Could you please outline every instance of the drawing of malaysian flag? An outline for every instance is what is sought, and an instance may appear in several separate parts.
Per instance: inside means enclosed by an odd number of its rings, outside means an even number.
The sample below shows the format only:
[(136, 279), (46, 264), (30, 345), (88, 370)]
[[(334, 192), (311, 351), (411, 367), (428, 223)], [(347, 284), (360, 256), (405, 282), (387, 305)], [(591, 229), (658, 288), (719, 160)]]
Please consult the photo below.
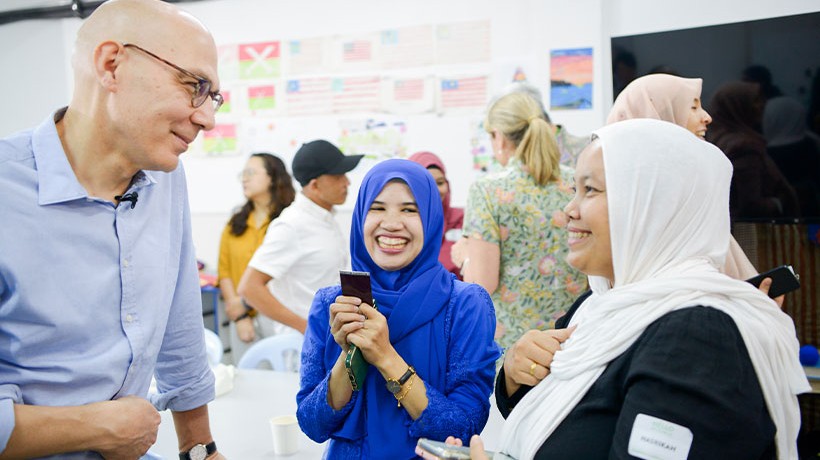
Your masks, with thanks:
[(378, 111), (380, 108), (380, 77), (345, 77), (343, 78), (334, 78), (332, 83), (333, 101), (333, 111), (337, 113), (364, 112)]
[(343, 62), (358, 62), (371, 60), (371, 50), (372, 46), (370, 40), (355, 40), (343, 43)]
[(487, 76), (472, 77), (449, 79), (441, 79), (441, 105), (443, 109), (451, 108), (474, 107), (481, 107), (485, 104), (487, 92)]
[(303, 79), (292, 79), (287, 81), (286, 94), (285, 96), (288, 115), (296, 115), (330, 114), (332, 109), (330, 78), (305, 78)]
[(420, 78), (410, 79), (396, 80), (394, 83), (394, 100), (399, 101), (412, 101), (421, 100), (424, 95), (424, 80)]

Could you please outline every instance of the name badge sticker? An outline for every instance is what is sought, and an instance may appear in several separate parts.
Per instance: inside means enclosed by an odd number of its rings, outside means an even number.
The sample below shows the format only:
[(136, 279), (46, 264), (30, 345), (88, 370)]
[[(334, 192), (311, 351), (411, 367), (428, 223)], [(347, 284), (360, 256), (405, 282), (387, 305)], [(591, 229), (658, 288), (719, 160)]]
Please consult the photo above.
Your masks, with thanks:
[(689, 428), (659, 418), (644, 414), (638, 414), (634, 422), (630, 436), (628, 447), (628, 454), (643, 459), (686, 460), (693, 440), (693, 434)]

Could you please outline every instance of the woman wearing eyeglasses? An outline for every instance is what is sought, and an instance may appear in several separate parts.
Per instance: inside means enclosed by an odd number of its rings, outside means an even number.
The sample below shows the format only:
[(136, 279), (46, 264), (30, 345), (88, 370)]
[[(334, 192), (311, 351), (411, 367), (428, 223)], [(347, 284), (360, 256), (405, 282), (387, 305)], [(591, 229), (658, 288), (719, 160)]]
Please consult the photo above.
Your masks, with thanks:
[(226, 314), (231, 321), (230, 330), (231, 351), (234, 362), (237, 363), (250, 344), (261, 337), (260, 332), (255, 326), (256, 311), (245, 306), (236, 290), (242, 275), (255, 251), (261, 245), (270, 223), (274, 219), (294, 200), (295, 194), (291, 177), (281, 159), (268, 153), (255, 153), (248, 160), (240, 175), (246, 202), (231, 218), (224, 230), (221, 238), (218, 268), (219, 287), (225, 303)]

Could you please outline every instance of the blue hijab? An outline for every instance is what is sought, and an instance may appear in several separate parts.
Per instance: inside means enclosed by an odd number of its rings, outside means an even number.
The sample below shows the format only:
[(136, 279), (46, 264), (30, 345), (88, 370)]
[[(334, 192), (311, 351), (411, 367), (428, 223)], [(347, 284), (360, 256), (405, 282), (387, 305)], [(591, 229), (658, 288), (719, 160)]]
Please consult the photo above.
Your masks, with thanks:
[[(409, 160), (391, 159), (377, 164), (366, 175), (360, 188), (352, 219), (350, 248), (353, 270), (370, 272), (373, 295), (378, 309), (387, 319), (391, 344), (408, 364), (414, 367), (418, 375), (426, 384), (443, 392), (447, 365), (447, 350), (444, 325), (445, 310), (453, 290), (454, 278), (438, 261), (443, 229), (443, 211), (440, 197), (435, 181), (425, 168)], [(398, 178), (407, 184), (416, 201), (424, 232), (423, 248), (418, 255), (408, 266), (396, 271), (387, 271), (376, 265), (366, 250), (363, 230), (364, 222), (370, 206), (388, 182)], [(362, 453), (372, 458), (413, 458), (416, 439), (409, 436), (408, 429), (412, 420), (404, 408), (399, 408), (393, 395), (386, 390), (384, 377), (371, 365), (362, 391), (355, 398), (354, 406), (341, 428), (334, 434), (338, 437), (353, 440), (366, 436)], [(327, 345), (335, 344), (331, 335)]]

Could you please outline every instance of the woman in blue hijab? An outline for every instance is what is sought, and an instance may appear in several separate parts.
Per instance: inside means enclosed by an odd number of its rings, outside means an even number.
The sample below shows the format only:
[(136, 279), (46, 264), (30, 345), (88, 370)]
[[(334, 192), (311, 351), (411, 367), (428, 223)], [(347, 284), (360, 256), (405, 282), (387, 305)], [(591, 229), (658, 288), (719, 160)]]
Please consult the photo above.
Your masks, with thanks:
[[(341, 296), (340, 285), (318, 290), (311, 307), (302, 355), (301, 387), (297, 397), (297, 415), (301, 429), (315, 442), (330, 440), (325, 457), (334, 459), (371, 458), (414, 459), (414, 448), (419, 437), (441, 440), (458, 431), (464, 439), (481, 432), (489, 416), (489, 402), (499, 350), (494, 341), (495, 317), (491, 299), (482, 287), (456, 280), (437, 260), (442, 239), (443, 214), (440, 196), (433, 178), (422, 166), (407, 160), (392, 159), (377, 164), (364, 177), (353, 214), (350, 246), (353, 270), (369, 272), (376, 309), (357, 298)], [(350, 343), (357, 345), (370, 365), (360, 391), (353, 391), (343, 363)]]

